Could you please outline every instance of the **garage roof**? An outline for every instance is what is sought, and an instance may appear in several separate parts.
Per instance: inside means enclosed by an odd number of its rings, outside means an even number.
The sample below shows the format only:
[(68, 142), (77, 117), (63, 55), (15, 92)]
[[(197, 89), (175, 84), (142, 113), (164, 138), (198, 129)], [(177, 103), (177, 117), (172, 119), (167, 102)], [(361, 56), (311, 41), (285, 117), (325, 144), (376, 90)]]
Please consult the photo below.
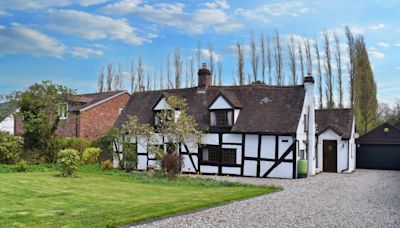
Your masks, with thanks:
[[(400, 129), (393, 126), (387, 123), (385, 123), (375, 128), (366, 134), (362, 136), (358, 139), (356, 141), (357, 144), (399, 144), (400, 146)], [(389, 132), (385, 133), (384, 129), (387, 128)]]

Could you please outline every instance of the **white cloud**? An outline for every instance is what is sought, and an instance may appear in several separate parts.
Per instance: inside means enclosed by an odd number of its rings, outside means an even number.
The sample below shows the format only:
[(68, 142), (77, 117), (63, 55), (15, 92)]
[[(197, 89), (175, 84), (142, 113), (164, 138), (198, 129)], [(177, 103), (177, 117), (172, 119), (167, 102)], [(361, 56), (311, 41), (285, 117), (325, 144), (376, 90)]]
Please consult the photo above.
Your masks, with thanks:
[(203, 5), (209, 8), (219, 8), (219, 7), (223, 9), (229, 9), (230, 7), (229, 3), (225, 0), (214, 0), (216, 1), (208, 2), (204, 3)]
[(67, 34), (90, 40), (106, 39), (121, 40), (127, 43), (138, 45), (151, 40), (137, 35), (135, 29), (129, 25), (126, 20), (118, 19), (113, 19), (109, 17), (102, 16), (79, 11), (73, 10), (49, 10), (47, 20), (48, 22), (47, 27), (53, 30)]
[(103, 9), (106, 12), (112, 14), (127, 14), (140, 17), (155, 23), (172, 27), (177, 29), (185, 33), (193, 35), (197, 34), (201, 34), (207, 31), (208, 29), (217, 32), (231, 32), (243, 28), (242, 24), (233, 20), (224, 10), (227, 6), (224, 1), (215, 1), (205, 7), (201, 7), (192, 11), (185, 11), (185, 5), (181, 3), (157, 3), (151, 5), (140, 0), (123, 0), (115, 3), (106, 5)]
[(400, 47), (400, 43), (396, 43), (395, 45), (396, 47)]
[(372, 30), (377, 30), (382, 29), (386, 26), (385, 25), (381, 23), (382, 24), (378, 24), (369, 26), (369, 29)]
[(103, 51), (99, 50), (95, 50), (91, 48), (79, 47), (73, 47), (71, 51), (70, 52), (73, 57), (78, 57), (86, 59), (92, 56), (101, 56), (103, 55)]
[(54, 7), (62, 7), (70, 5), (78, 5), (87, 7), (88, 6), (95, 5), (107, 2), (108, 0), (2, 0), (0, 3), (0, 9), (10, 9), (19, 10), (34, 9), (38, 9)]
[(293, 1), (291, 2), (266, 4), (263, 5), (257, 9), (255, 10), (261, 13), (267, 13), (273, 16), (289, 16), (296, 17), (302, 14), (308, 13), (311, 10), (307, 7), (306, 7), (302, 1)]
[[(222, 59), (222, 56), (214, 51), (213, 50), (212, 54), (214, 58), (214, 61), (217, 62), (222, 61), (223, 57)], [(210, 53), (208, 49), (201, 49), (201, 53), (202, 57), (207, 58), (207, 60), (210, 56)]]
[(384, 42), (378, 42), (377, 45), (383, 48), (389, 48), (390, 46), (390, 45)]
[(270, 21), (266, 16), (265, 14), (261, 13), (257, 13), (252, 10), (245, 9), (239, 8), (235, 10), (235, 14), (240, 17), (243, 18), (254, 21), (260, 22), (265, 24), (270, 23)]
[(369, 54), (374, 58), (381, 59), (385, 57), (385, 54), (381, 52), (379, 52), (376, 48), (372, 47), (369, 50)]
[(37, 57), (42, 56), (46, 56), (61, 57), (65, 55), (66, 51), (66, 46), (55, 38), (46, 35), (38, 31), (33, 29), (16, 23), (12, 23), (9, 27), (0, 26), (0, 55), (12, 54), (23, 53), (27, 53)]

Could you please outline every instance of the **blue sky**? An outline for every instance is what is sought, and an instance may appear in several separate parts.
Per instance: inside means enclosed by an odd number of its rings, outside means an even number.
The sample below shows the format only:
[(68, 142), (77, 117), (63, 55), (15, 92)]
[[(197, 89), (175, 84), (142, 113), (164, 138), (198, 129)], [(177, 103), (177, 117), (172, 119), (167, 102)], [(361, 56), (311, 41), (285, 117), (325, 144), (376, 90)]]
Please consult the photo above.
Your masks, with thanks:
[[(235, 61), (232, 45), (238, 42), (248, 45), (249, 35), (252, 31), (257, 37), (261, 32), (270, 37), (278, 29), (283, 39), (293, 35), (297, 38), (301, 36), (314, 40), (321, 39), (321, 31), (336, 32), (344, 44), (343, 27), (348, 24), (355, 35), (360, 34), (365, 37), (378, 89), (378, 100), (390, 103), (400, 96), (400, 28), (397, 24), (400, 20), (400, 1), (390, 0), (348, 0), (278, 1), (231, 1), (225, 0), (193, 1), (95, 0), (1, 0), (0, 5), (0, 95), (23, 89), (32, 83), (44, 80), (51, 80), (75, 89), (79, 92), (94, 92), (101, 64), (121, 64), (124, 72), (129, 72), (130, 63), (139, 56), (143, 58), (146, 72), (159, 72), (161, 68), (165, 69), (167, 55), (180, 47), (184, 60), (192, 56), (197, 42), (201, 42), (204, 49), (209, 42), (213, 44), (216, 58), (223, 63), (223, 84), (231, 84), (235, 73)], [(251, 72), (248, 57), (245, 64), (247, 73)], [(289, 71), (286, 67), (284, 73), (289, 76)], [(204, 52), (204, 62), (208, 52)]]

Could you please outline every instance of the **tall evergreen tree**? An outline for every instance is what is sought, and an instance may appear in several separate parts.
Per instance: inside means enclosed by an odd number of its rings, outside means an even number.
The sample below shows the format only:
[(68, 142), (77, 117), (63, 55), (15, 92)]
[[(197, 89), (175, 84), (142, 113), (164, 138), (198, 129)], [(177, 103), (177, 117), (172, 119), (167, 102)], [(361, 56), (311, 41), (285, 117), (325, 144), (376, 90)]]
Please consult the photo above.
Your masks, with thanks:
[(376, 126), (377, 118), (377, 108), (378, 108), (376, 83), (375, 82), (372, 70), (364, 40), (363, 36), (359, 36), (355, 41), (354, 69), (354, 109), (356, 117), (356, 125), (360, 133), (365, 134), (371, 129)]

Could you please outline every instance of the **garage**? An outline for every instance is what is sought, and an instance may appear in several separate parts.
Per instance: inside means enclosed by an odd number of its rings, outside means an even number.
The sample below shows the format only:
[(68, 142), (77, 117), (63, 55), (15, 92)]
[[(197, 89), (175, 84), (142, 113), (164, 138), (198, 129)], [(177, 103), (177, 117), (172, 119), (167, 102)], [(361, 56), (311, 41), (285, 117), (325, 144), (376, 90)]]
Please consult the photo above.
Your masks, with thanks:
[(385, 123), (372, 130), (366, 134), (362, 136), (356, 141), (357, 145), (356, 164), (357, 168), (371, 169), (394, 170), (400, 170), (400, 129), (397, 128), (389, 124)]

